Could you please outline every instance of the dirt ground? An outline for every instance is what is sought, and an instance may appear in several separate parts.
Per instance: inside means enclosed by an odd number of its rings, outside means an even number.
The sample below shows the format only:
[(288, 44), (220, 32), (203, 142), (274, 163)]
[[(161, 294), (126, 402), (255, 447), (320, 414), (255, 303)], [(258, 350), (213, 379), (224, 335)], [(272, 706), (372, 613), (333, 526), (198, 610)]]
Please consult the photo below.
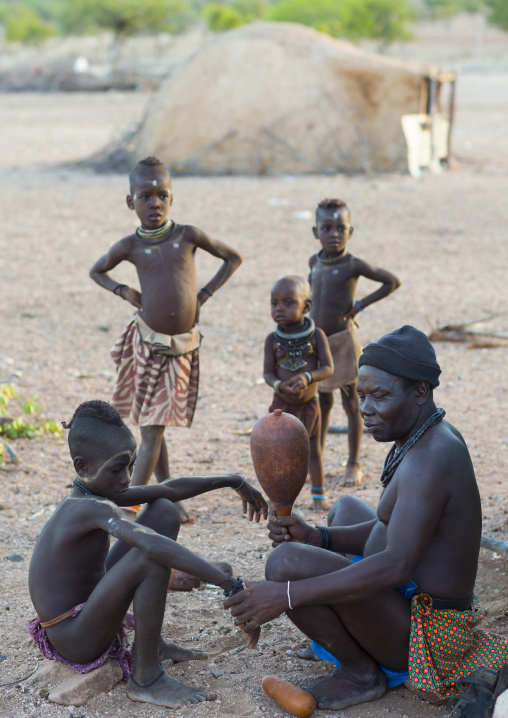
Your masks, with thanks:
[[(506, 284), (508, 205), (508, 74), (468, 74), (460, 77), (455, 149), (459, 164), (455, 171), (417, 181), (406, 176), (359, 177), (175, 178), (173, 215), (178, 222), (195, 224), (240, 249), (244, 265), (203, 310), (200, 396), (193, 429), (167, 431), (173, 476), (242, 471), (254, 482), (248, 439), (233, 432), (252, 426), (270, 403), (270, 391), (262, 380), (262, 343), (271, 326), (268, 291), (274, 280), (286, 273), (306, 274), (307, 259), (317, 248), (311, 232), (313, 208), (322, 197), (339, 196), (349, 201), (356, 229), (350, 251), (398, 274), (404, 283), (398, 292), (360, 316), (364, 344), (407, 322), (427, 330), (430, 320), (467, 321), (498, 312), (491, 325), (508, 331)], [(150, 95), (107, 93), (59, 95), (2, 95), (0, 106), (0, 175), (4, 228), (0, 256), (2, 311), (1, 381), (15, 381), (24, 400), (38, 394), (44, 417), (67, 420), (78, 403), (89, 398), (109, 398), (114, 374), (108, 350), (131, 314), (126, 304), (97, 287), (88, 277), (88, 268), (113, 242), (133, 229), (136, 218), (125, 208), (126, 178), (61, 166), (62, 162), (85, 158), (140, 119)], [(261, 690), (261, 676), (273, 673), (302, 685), (330, 670), (329, 664), (306, 664), (290, 654), (306, 642), (284, 616), (264, 628), (257, 651), (242, 650), (243, 639), (221, 607), (220, 591), (209, 586), (191, 593), (169, 593), (163, 634), (184, 645), (207, 650), (208, 661), (172, 667), (171, 675), (216, 690), (219, 700), (180, 710), (181, 716), (283, 716)], [(34, 614), (27, 588), (28, 565), (37, 535), (70, 484), (73, 474), (65, 439), (17, 440), (18, 464), (1, 467), (0, 528), (2, 567), (0, 614), (0, 683), (16, 680), (33, 669), (40, 658), (28, 635), (27, 622)], [(464, 344), (435, 344), (444, 375), (435, 398), (468, 441), (482, 496), (485, 534), (506, 538), (508, 446), (506, 348), (470, 349)], [(242, 576), (260, 580), (270, 546), (264, 529), (243, 519), (236, 493), (224, 490), (187, 502), (198, 521), (182, 529), (180, 541), (211, 560), (227, 559)], [(495, 554), (482, 550), (476, 590), (488, 612), (483, 627), (508, 634), (507, 562)], [(320, 716), (368, 717), (383, 716), (426, 718), (445, 715), (445, 710), (417, 699), (401, 686), (374, 703)], [(50, 704), (24, 683), (0, 688), (0, 718), (70, 716), (67, 708)], [(75, 715), (140, 717), (162, 715), (167, 712), (128, 701), (122, 683), (109, 694), (93, 701)], [(387, 448), (366, 437), (361, 451), (366, 482), (352, 492), (375, 504), (380, 494), (379, 475)], [(346, 459), (346, 436), (332, 435), (324, 458), (329, 496), (335, 500), (347, 491), (337, 485)], [(309, 521), (318, 523), (305, 488), (295, 507)], [(218, 267), (213, 259), (197, 255), (200, 283)], [(135, 282), (130, 266), (113, 273), (119, 282)], [(342, 409), (336, 405), (332, 421), (344, 424)], [(24, 558), (18, 564), (3, 558), (14, 551)], [(367, 283), (359, 285), (359, 297), (368, 291)]]

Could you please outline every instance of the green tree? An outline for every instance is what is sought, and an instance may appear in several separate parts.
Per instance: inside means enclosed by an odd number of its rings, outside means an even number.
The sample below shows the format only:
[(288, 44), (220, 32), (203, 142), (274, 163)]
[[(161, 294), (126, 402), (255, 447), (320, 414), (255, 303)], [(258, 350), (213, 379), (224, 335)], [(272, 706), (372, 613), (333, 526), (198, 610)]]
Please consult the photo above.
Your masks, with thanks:
[(354, 41), (363, 38), (380, 40), (385, 44), (402, 39), (410, 39), (412, 35), (410, 29), (416, 18), (416, 14), (410, 0), (312, 0), (278, 0), (267, 15), (267, 19), (300, 23), (337, 37), (343, 37)]
[(483, 0), (425, 0), (425, 14), (431, 18), (436, 19), (442, 19), (453, 16), (462, 12), (474, 13), (481, 12), (484, 8)]
[(10, 42), (23, 42), (35, 44), (42, 42), (48, 38), (57, 34), (57, 29), (55, 25), (43, 19), (36, 10), (25, 4), (20, 4), (0, 3), (0, 23), (5, 26), (6, 40)]
[(218, 3), (210, 3), (205, 6), (203, 10), (203, 15), (207, 23), (208, 29), (214, 32), (219, 32), (229, 30), (242, 25), (244, 23), (240, 14), (236, 9), (231, 6)]
[(118, 40), (141, 32), (179, 32), (187, 28), (194, 18), (193, 14), (188, 4), (180, 0), (74, 0), (66, 3), (62, 7), (60, 19), (64, 32), (70, 34), (85, 34), (95, 32), (100, 29), (112, 31)]
[(206, 4), (203, 9), (202, 13), (207, 23), (208, 28), (213, 31), (225, 31), (253, 21), (262, 18), (266, 11), (267, 4), (261, 0), (236, 0), (235, 2), (228, 4), (216, 2)]
[(485, 0), (488, 15), (487, 15), (489, 23), (490, 23), (507, 32), (508, 32), (508, 4), (507, 0)]

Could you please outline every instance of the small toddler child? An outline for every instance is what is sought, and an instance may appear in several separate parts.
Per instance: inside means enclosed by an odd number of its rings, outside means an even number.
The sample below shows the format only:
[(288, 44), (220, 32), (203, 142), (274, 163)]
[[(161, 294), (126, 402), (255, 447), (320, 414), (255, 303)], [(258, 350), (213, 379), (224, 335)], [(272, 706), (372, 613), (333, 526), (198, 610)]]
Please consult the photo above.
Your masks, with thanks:
[(275, 391), (274, 400), (268, 411), (272, 412), (278, 408), (297, 417), (308, 430), (310, 441), (310, 463), (311, 493), (314, 508), (324, 512), (330, 508), (325, 495), (321, 445), (321, 415), (317, 397), (318, 383), (333, 374), (333, 363), (327, 340), (323, 331), (315, 326), (313, 320), (306, 316), (311, 308), (310, 285), (304, 278), (296, 276), (286, 276), (276, 282), (271, 291), (271, 314), (277, 325), (276, 330), (269, 334), (265, 342), (264, 361), (264, 379)]

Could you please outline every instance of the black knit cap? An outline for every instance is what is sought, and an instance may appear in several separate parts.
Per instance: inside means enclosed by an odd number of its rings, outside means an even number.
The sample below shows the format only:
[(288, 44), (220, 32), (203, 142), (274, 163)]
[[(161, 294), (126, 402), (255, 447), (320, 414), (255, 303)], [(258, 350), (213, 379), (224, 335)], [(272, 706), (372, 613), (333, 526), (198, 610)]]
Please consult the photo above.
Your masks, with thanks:
[(439, 385), (439, 376), (441, 372), (434, 349), (426, 335), (421, 331), (410, 325), (405, 325), (400, 328), (383, 336), (378, 342), (369, 344), (364, 348), (359, 360), (359, 367), (366, 365), (373, 366), (390, 374), (416, 381), (421, 380), (427, 381), (433, 389)]

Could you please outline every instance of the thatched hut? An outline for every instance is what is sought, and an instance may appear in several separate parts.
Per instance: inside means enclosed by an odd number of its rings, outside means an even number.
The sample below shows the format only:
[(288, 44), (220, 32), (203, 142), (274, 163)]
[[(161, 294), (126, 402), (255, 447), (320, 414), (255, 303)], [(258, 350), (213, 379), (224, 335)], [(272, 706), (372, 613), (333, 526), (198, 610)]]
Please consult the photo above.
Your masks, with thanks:
[[(416, 120), (416, 127), (422, 126), (423, 140), (432, 146), (431, 122), (426, 125), (425, 116), (431, 117), (438, 108), (439, 91), (443, 77), (433, 66), (398, 60), (367, 52), (345, 42), (296, 24), (258, 22), (221, 34), (208, 43), (161, 86), (148, 111), (135, 143), (134, 159), (153, 154), (159, 156), (175, 171), (186, 173), (245, 174), (323, 172), (408, 171), (408, 150), (401, 122), (403, 115), (422, 116), (424, 121)], [(440, 124), (440, 137), (448, 138), (449, 126)], [(440, 159), (446, 159), (446, 148), (440, 147)]]

